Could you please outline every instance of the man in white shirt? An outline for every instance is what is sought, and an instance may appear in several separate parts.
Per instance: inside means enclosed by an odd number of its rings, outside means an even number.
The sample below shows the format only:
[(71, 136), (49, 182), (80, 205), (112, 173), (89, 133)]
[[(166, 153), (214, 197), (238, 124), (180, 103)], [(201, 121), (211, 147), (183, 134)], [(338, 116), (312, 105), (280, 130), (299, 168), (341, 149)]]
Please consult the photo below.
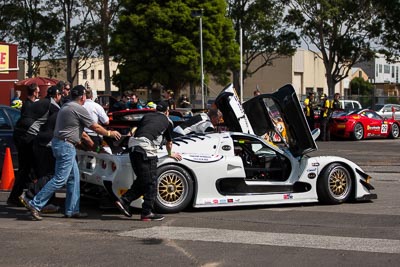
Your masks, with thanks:
[[(98, 123), (102, 125), (108, 125), (109, 123), (109, 118), (106, 113), (103, 107), (99, 104), (93, 101), (93, 93), (91, 89), (87, 87), (86, 92), (86, 100), (83, 106), (88, 112), (95, 123)], [(102, 141), (102, 136), (98, 134), (92, 130), (88, 128), (84, 128), (84, 131), (87, 133), (94, 143), (94, 147), (96, 150), (101, 147)]]

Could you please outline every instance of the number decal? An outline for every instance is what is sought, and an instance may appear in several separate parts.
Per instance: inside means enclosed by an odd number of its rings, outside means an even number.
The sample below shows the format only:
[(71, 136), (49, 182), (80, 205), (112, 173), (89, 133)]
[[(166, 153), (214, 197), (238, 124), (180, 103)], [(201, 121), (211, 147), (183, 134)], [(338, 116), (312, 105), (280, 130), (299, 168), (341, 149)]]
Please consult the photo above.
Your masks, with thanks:
[(388, 124), (382, 124), (381, 131), (382, 134), (386, 134), (388, 131)]

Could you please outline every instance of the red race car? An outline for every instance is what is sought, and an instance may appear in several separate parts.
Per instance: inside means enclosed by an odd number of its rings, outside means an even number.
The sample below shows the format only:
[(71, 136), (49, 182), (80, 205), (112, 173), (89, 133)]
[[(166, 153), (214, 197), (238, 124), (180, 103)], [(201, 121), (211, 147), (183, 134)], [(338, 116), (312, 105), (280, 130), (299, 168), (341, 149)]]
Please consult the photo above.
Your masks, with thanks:
[(367, 109), (361, 109), (363, 110), (343, 111), (338, 111), (333, 113), (330, 129), (331, 135), (344, 138), (350, 138), (354, 140), (359, 140), (367, 138), (399, 138), (399, 122), (390, 118), (385, 118), (376, 113), (375, 111)]

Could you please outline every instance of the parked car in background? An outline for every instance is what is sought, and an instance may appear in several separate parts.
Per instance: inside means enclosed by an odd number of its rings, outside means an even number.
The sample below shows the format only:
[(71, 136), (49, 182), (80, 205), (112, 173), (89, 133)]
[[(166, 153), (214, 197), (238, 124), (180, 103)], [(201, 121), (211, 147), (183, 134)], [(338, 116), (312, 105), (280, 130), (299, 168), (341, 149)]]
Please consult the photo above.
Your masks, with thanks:
[(355, 140), (359, 140), (369, 138), (399, 138), (399, 122), (390, 118), (385, 118), (376, 113), (375, 111), (367, 109), (361, 109), (363, 110), (345, 111), (338, 111), (333, 113), (332, 117), (332, 121), (330, 129), (331, 134), (337, 137), (348, 138)]
[(351, 110), (355, 110), (362, 109), (362, 106), (359, 101), (353, 100), (339, 100), (340, 104), (342, 109), (350, 111)]
[(376, 104), (373, 110), (383, 117), (388, 118), (393, 118), (393, 114), (394, 115), (394, 119), (399, 121), (400, 119), (400, 105), (398, 104)]
[(14, 169), (18, 169), (18, 165), (17, 152), (13, 139), (13, 132), (17, 121), (20, 117), (20, 111), (17, 109), (9, 107), (10, 106), (0, 105), (0, 176), (3, 166), (4, 159), (6, 148), (8, 147), (10, 148), (13, 164)]

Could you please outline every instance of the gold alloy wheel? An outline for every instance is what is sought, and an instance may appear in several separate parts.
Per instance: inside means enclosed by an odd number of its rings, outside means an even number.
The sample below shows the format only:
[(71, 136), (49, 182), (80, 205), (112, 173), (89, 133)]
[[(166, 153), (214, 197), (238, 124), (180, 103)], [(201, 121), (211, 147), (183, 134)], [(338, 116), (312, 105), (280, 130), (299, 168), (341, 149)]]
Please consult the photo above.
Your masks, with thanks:
[(186, 178), (181, 173), (177, 171), (172, 170), (163, 173), (158, 180), (158, 200), (162, 203), (167, 206), (175, 206), (180, 204), (185, 198), (187, 194), (188, 188), (187, 190), (188, 184)]
[(351, 178), (348, 172), (344, 167), (340, 166), (338, 167), (337, 167), (333, 170), (332, 171), (329, 176), (329, 190), (334, 197), (338, 199), (342, 199), (348, 196), (350, 188), (351, 188)]

